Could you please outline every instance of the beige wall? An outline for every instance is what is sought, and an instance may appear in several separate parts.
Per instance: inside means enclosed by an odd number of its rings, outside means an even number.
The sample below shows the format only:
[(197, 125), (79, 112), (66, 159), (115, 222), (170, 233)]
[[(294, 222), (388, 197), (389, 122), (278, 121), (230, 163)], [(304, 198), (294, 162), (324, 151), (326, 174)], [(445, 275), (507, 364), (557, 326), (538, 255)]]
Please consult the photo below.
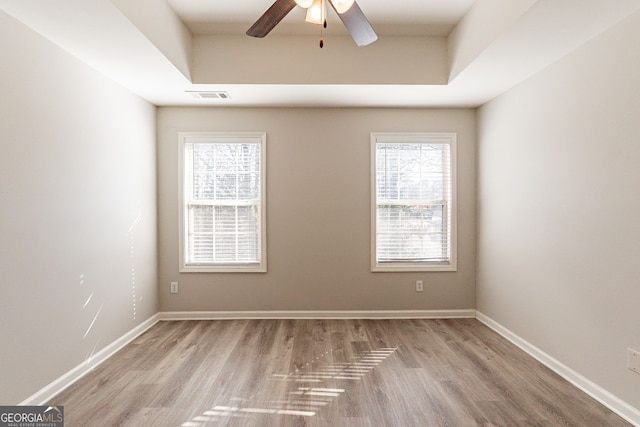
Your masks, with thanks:
[(567, 366), (635, 407), (640, 409), (640, 376), (626, 369), (626, 350), (630, 347), (640, 351), (640, 201), (638, 190), (640, 182), (640, 49), (640, 12), (629, 18), (539, 74), (480, 109), (478, 121), (479, 188), (478, 219), (478, 309)]
[(320, 51), (318, 47), (318, 33), (311, 36), (285, 36), (270, 34), (268, 40), (240, 35), (198, 35), (193, 38), (192, 72), (194, 84), (328, 84), (441, 85), (447, 83), (447, 46), (445, 37), (407, 36), (403, 37), (385, 36), (363, 49), (356, 46), (351, 37), (332, 35), (325, 38), (326, 48)]
[(17, 404), (69, 371), (158, 311), (157, 290), (155, 164), (155, 107), (131, 94), (0, 11), (0, 52), (1, 62), (0, 95), (0, 305), (0, 404)]
[[(204, 310), (355, 310), (468, 309), (475, 307), (475, 110), (307, 109), (248, 109), (180, 108), (158, 108), (159, 258), (161, 311)], [(178, 273), (178, 134), (182, 131), (267, 131), (267, 216), (268, 274), (232, 274)], [(370, 273), (370, 132), (417, 131), (457, 132), (458, 139), (458, 272), (440, 273)], [(180, 293), (174, 296), (168, 292), (171, 280), (180, 282)], [(424, 293), (414, 292), (417, 278), (425, 281)]]

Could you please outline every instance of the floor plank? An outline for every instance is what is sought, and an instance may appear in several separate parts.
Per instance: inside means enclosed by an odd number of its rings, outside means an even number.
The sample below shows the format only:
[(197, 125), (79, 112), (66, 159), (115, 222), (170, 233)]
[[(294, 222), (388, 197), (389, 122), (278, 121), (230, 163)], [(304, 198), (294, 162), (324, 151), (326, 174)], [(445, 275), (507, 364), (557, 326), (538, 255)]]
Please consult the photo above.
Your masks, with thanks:
[(432, 320), (240, 320), (160, 322), (49, 403), (64, 405), (66, 426), (169, 426), (192, 427), (219, 426), (451, 426), (455, 427), (534, 426), (630, 426), (625, 421), (567, 382), (475, 319)]

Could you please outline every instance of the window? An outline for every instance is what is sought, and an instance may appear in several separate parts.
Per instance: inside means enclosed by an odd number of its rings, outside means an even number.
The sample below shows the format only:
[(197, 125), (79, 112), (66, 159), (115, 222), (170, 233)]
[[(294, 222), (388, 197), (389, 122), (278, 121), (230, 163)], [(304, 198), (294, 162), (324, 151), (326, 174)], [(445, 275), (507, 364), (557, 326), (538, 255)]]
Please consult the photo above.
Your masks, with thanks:
[(371, 137), (372, 179), (372, 271), (456, 271), (455, 158), (456, 134), (404, 134), (373, 133)]
[(265, 163), (266, 135), (262, 133), (236, 134), (204, 133), (180, 133), (181, 195), (180, 226), (180, 272), (266, 272), (265, 203)]

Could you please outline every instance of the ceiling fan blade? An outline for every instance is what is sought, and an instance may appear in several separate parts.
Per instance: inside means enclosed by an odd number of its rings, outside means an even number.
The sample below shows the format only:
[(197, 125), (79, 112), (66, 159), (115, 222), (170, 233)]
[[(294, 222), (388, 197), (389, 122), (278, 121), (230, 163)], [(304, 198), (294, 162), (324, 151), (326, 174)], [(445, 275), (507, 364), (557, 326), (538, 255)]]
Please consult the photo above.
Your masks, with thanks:
[(349, 32), (355, 43), (360, 47), (368, 45), (374, 42), (379, 38), (371, 26), (368, 20), (356, 2), (345, 12), (341, 14), (330, 0), (329, 2), (336, 12)]
[(264, 37), (289, 13), (296, 5), (295, 0), (276, 0), (274, 4), (247, 30), (246, 34), (250, 36), (260, 38)]

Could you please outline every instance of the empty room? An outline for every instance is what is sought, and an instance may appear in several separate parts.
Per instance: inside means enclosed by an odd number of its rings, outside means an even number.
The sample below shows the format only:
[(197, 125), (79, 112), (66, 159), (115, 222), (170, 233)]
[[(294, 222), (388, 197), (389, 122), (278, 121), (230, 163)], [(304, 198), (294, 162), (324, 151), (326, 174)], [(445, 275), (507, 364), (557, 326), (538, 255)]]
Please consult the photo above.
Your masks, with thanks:
[(45, 420), (48, 426), (586, 426), (640, 426), (640, 86), (640, 0), (228, 0), (0, 0), (0, 366), (0, 427)]

